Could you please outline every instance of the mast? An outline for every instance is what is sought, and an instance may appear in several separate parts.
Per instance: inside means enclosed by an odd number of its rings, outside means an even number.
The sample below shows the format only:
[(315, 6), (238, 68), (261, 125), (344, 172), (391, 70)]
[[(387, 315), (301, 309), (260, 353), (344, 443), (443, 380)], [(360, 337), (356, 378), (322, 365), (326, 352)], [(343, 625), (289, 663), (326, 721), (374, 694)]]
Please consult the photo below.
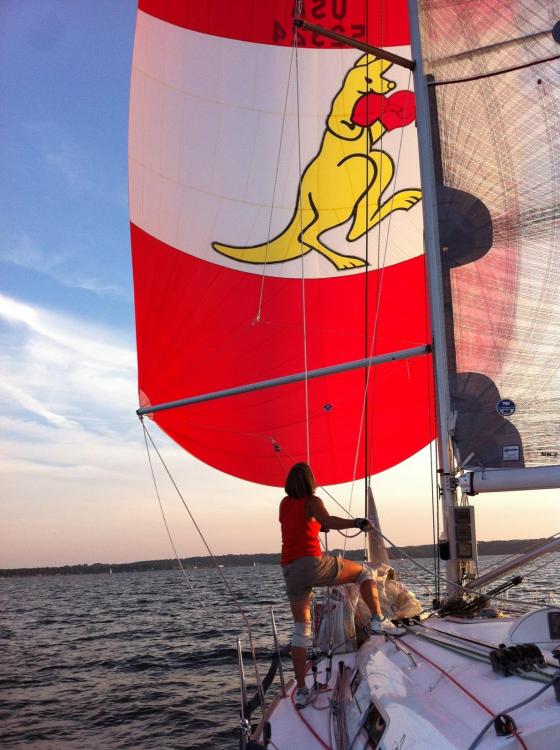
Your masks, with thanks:
[(422, 199), (430, 313), (432, 330), (437, 420), (437, 440), (440, 488), (444, 525), (449, 543), (450, 559), (446, 562), (447, 594), (449, 600), (458, 597), (456, 584), (460, 584), (460, 575), (455, 536), (454, 511), (457, 502), (450, 442), (450, 407), (445, 326), (443, 312), (443, 296), (433, 148), (432, 147), (431, 120), (427, 85), (424, 77), (417, 1), (408, 0), (412, 55), (415, 65), (413, 73), (417, 113), (417, 123), (422, 191)]

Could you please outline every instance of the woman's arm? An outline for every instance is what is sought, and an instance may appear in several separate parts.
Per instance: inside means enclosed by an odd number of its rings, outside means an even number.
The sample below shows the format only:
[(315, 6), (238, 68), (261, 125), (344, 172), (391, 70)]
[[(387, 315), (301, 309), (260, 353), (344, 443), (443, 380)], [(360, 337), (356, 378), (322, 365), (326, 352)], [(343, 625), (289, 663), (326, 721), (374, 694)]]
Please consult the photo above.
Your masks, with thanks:
[(345, 518), (329, 515), (321, 499), (315, 496), (314, 497), (309, 498), (307, 507), (309, 515), (314, 517), (321, 525), (327, 529), (346, 529), (355, 528), (355, 523), (353, 518)]

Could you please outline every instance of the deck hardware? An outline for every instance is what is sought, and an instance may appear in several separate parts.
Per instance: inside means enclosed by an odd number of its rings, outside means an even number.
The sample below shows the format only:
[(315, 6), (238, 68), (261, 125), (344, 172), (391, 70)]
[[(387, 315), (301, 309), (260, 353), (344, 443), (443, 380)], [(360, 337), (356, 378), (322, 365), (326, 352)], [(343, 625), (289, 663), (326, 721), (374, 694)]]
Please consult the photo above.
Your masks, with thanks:
[(332, 672), (332, 668), (333, 652), (332, 647), (330, 647), (327, 656), (327, 665), (325, 677), (325, 681), (327, 684), (330, 680), (330, 679)]
[(245, 716), (245, 707), (247, 702), (247, 698), (245, 676), (240, 638), (237, 638), (237, 645), (238, 665), (240, 681), (240, 750), (246, 750), (247, 744), (250, 739), (250, 724), (248, 720)]
[(409, 651), (400, 644), (397, 638), (389, 638), (395, 647), (396, 650), (400, 651), (408, 657), (415, 668), (419, 666), (412, 655), (410, 651)]
[(270, 721), (266, 721), (264, 725), (263, 732), (263, 739), (264, 747), (267, 748), (272, 738), (272, 729)]
[(502, 646), (496, 649), (490, 650), (490, 660), (493, 671), (506, 677), (517, 673), (521, 670), (526, 671), (530, 671), (544, 666), (545, 661), (541, 651), (535, 644), (521, 644), (513, 646), (507, 647)]
[(511, 735), (517, 731), (517, 727), (514, 720), (510, 715), (506, 714), (500, 714), (494, 721), (494, 726), (497, 736), (503, 737)]
[(272, 627), (275, 649), (278, 658), (279, 680), (280, 680), (282, 696), (286, 697), (285, 681), (284, 676), (282, 660), (279, 645), (274, 613), (272, 606), (270, 609)]
[[(438, 685), (446, 675), (445, 673), (441, 672), (439, 676), (437, 678), (434, 683), (432, 683), (429, 687), (429, 692), (433, 692)], [(451, 672), (454, 668), (454, 666), (452, 666), (447, 670), (447, 674), (451, 673)]]
[(317, 692), (319, 687), (317, 676), (318, 671), (317, 660), (318, 654), (314, 644), (311, 649), (311, 660), (313, 680), (313, 690)]

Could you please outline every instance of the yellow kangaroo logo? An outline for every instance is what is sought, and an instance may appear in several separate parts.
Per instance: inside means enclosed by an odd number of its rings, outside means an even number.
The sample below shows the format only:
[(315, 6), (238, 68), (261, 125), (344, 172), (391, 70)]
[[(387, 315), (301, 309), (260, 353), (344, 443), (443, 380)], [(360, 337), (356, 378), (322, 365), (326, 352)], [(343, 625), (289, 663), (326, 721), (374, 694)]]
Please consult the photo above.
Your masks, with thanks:
[(367, 265), (364, 259), (335, 252), (319, 239), (323, 233), (352, 219), (352, 224), (347, 234), (347, 241), (356, 241), (395, 210), (410, 210), (421, 198), (421, 190), (408, 188), (397, 192), (383, 202), (383, 196), (396, 172), (391, 157), (382, 150), (374, 150), (373, 145), (389, 130), (409, 124), (415, 117), (413, 93), (408, 91), (397, 92), (388, 98), (384, 95), (396, 88), (396, 83), (383, 77), (392, 64), (367, 53), (359, 59), (346, 75), (341, 89), (334, 98), (319, 151), (303, 172), (298, 191), (297, 203), (290, 223), (282, 233), (265, 243), (249, 247), (236, 247), (213, 242), (212, 246), (217, 252), (242, 262), (259, 264), (286, 262), (314, 250), (322, 254), (341, 271)]

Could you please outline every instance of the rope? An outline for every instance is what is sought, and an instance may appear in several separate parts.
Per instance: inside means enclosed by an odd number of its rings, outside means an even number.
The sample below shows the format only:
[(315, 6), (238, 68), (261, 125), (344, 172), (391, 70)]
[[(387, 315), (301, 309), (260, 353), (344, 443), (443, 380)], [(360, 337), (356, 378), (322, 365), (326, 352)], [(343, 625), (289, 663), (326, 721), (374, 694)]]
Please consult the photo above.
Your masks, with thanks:
[[(384, 276), (387, 258), (389, 239), (391, 235), (391, 227), (393, 212), (390, 212), (387, 221), (387, 231), (383, 251), (381, 251), (381, 233), (379, 228), (377, 234), (378, 248), (377, 267), (379, 274), (379, 280), (377, 288), (375, 313), (371, 343), (367, 356), (372, 357), (377, 339), (380, 310)], [(353, 488), (356, 478), (360, 442), (367, 428), (368, 394), (371, 378), (373, 382), (373, 388), (376, 375), (376, 367), (368, 366), (366, 370), (364, 393), (356, 446), (351, 490), (347, 513), (351, 516), (351, 510), (353, 494)], [(404, 136), (404, 129), (401, 129), (395, 164), (395, 170), (393, 180), (397, 181), (401, 157), (402, 147)], [(373, 461), (373, 453), (375, 441), (371, 439), (371, 446), (365, 460), (366, 470)], [(366, 232), (366, 262), (368, 259), (368, 240), (369, 232)], [(367, 451), (368, 436), (364, 436), (364, 444)], [(366, 315), (369, 315), (367, 304), (368, 298), (366, 295)], [(381, 147), (383, 143), (383, 132), (379, 140)], [(410, 87), (411, 74), (410, 72), (407, 87)], [(368, 325), (367, 318), (365, 326), (367, 337)], [(366, 203), (368, 200), (368, 192), (366, 192)], [(368, 279), (366, 274), (366, 291)], [(346, 551), (346, 543), (343, 550)]]
[[(328, 637), (329, 651), (332, 653), (333, 646), (332, 639), (333, 638), (331, 617), (329, 615), (328, 620), (328, 629), (327, 633)], [(325, 595), (323, 598), (323, 612), (321, 615), (321, 622), (326, 608), (326, 602), (330, 600), (331, 586), (327, 586)], [(316, 633), (318, 636), (320, 624), (316, 629), (314, 627), (313, 638), (312, 648), (316, 650)], [(329, 555), (328, 544), (328, 534), (325, 530), (324, 537), (324, 542), (325, 554)]]
[[(470, 691), (460, 683), (448, 672), (423, 654), (411, 645), (407, 640), (405, 645), (433, 667), (438, 670), (487, 713), (492, 716), (492, 724), (496, 715)], [(521, 745), (525, 750), (529, 750), (526, 745), (516, 730), (513, 733)], [(475, 746), (471, 745), (470, 749)], [(477, 742), (478, 738), (474, 741)]]
[(222, 579), (225, 586), (236, 606), (246, 626), (251, 650), (254, 671), (257, 684), (260, 702), (263, 713), (265, 709), (264, 698), (262, 690), (262, 682), (259, 673), (251, 626), (246, 614), (233, 590), (222, 569), (219, 565), (202, 532), (184, 498), (165, 462), (144, 423), (142, 415), (139, 418), (143, 427), (145, 436), (148, 436), (150, 442), (181, 501), (210, 556), (215, 567)]
[(347, 534), (343, 532), (345, 531), (339, 530), (338, 531), (341, 535), (347, 539), (352, 539), (357, 537), (363, 532), (359, 531), (354, 534)]
[(273, 212), (275, 203), (279, 169), (284, 133), (287, 109), (287, 105), (292, 74), (292, 70), (294, 61), (294, 48), (292, 48), (292, 52), (286, 88), (280, 136), (277, 155), (273, 189), (267, 234), (267, 250), (262, 272), (259, 299), (257, 313), (255, 317), (254, 323), (259, 323), (261, 319), (262, 306), (264, 291), (264, 284), (267, 265), (268, 246), (270, 242)]
[[(368, 420), (369, 415), (368, 402), (368, 370), (366, 369), (364, 376), (364, 402), (363, 407), (365, 411), (364, 436), (364, 516), (367, 516), (367, 493), (369, 468), (368, 459), (369, 455), (368, 446), (369, 433)], [(365, 271), (364, 329), (364, 357), (368, 357), (369, 307), (369, 231), (365, 233), (365, 258), (366, 262)], [(368, 171), (366, 166), (364, 182), (366, 217), (370, 216), (369, 206)], [(367, 30), (366, 39), (369, 35), (369, 15), (366, 1), (363, 8), (365, 24)], [(368, 129), (368, 137), (365, 142), (365, 163), (367, 164), (371, 136)], [(366, 123), (369, 123), (369, 98), (366, 96)], [(378, 263), (379, 261), (379, 240), (380, 234), (378, 231)], [(358, 440), (356, 451), (358, 453), (360, 432), (358, 435)], [(346, 552), (346, 540), (343, 547)], [(365, 550), (365, 539), (364, 541), (364, 552)], [(354, 473), (356, 468), (355, 464)]]
[[(306, 316), (305, 277), (304, 259), (303, 230), (303, 203), (300, 197), (299, 201), (300, 207), (299, 215), (300, 223), (300, 244), (302, 307), (302, 321), (304, 370), (305, 374), (304, 387), (305, 409), (306, 452), (307, 464), (311, 464), (310, 444), (309, 394), (308, 385), (307, 323)], [(299, 67), (297, 36), (297, 31), (294, 35), (294, 41), (296, 68), (296, 110), (298, 153), (299, 184), (301, 185), (302, 175), (301, 134), (300, 111)]]
[(319, 743), (324, 750), (332, 750), (331, 746), (326, 744), (320, 736), (313, 728), (310, 724), (304, 717), (302, 711), (295, 708), (295, 698), (296, 686), (294, 686), (291, 695), (291, 700), (295, 710), (297, 714), (306, 727)]
[(143, 419), (140, 417), (143, 430), (145, 445), (153, 483), (158, 503), (166, 530), (179, 567), (191, 590), (200, 606), (220, 628), (221, 625), (209, 607), (200, 598), (193, 584), (187, 574), (184, 568), (174, 542), (167, 520), (161, 499), (150, 454), (147, 436), (147, 431)]
[[(549, 683), (525, 700), (511, 707), (505, 709), (490, 720), (471, 744), (467, 750), (473, 750), (477, 746), (484, 735), (493, 724), (495, 718), (502, 715), (516, 710), (531, 702), (560, 680), (560, 674), (558, 674), (553, 677)], [(516, 737), (525, 749), (527, 747), (522, 740), (516, 731), (513, 731)]]
[[(403, 549), (399, 547), (380, 531), (374, 527), (369, 533), (375, 533), (382, 537), (385, 541), (417, 567), (418, 567), (432, 575), (434, 573), (430, 569), (423, 565), (406, 553)], [(468, 593), (473, 595), (475, 592), (459, 584), (447, 579), (441, 575), (436, 576), (444, 582)], [(349, 515), (350, 515), (344, 506), (336, 500), (333, 495), (328, 492), (324, 487), (320, 487), (337, 505)], [(339, 529), (337, 533), (342, 533)]]
[(513, 600), (505, 597), (499, 596), (495, 596), (491, 599), (510, 605), (510, 609), (515, 609), (517, 605), (523, 605), (529, 607), (541, 609), (556, 609), (559, 607), (554, 604), (546, 604), (542, 602), (531, 601), (522, 599), (517, 599)]
[(554, 55), (554, 56), (543, 58), (526, 63), (486, 73), (483, 73), (467, 77), (454, 79), (428, 82), (427, 86), (441, 86), (474, 81), (502, 75), (508, 73), (513, 72), (560, 59), (560, 55)]
[[(510, 554), (506, 556), (500, 560), (499, 565), (503, 565), (507, 561), (532, 550), (540, 546), (543, 543), (539, 541), (529, 545), (519, 552)], [(486, 573), (492, 571), (497, 565), (490, 564), (490, 565), (482, 569), (481, 568), (481, 573)], [(560, 531), (553, 534), (549, 537), (545, 539), (545, 542), (551, 541), (560, 535)], [(538, 566), (540, 567), (535, 569), (538, 570), (544, 566)], [(554, 550), (553, 552), (548, 554), (554, 554)]]
[(434, 553), (433, 558), (434, 592), (438, 602), (441, 594), (440, 589), (439, 577), (441, 574), (441, 566), (440, 559), (437, 548), (440, 534), (439, 517), (439, 500), (440, 496), (438, 490), (437, 479), (434, 472), (434, 459), (433, 441), (430, 442), (430, 475), (431, 497), (432, 521), (432, 529)]
[[(382, 537), (387, 543), (417, 567), (432, 575), (434, 572), (420, 563), (409, 555), (403, 549), (399, 547), (374, 526), (369, 533), (375, 533)], [(437, 579), (449, 585), (454, 586), (457, 590), (461, 590), (471, 595), (478, 593), (462, 585), (449, 580), (444, 576), (440, 574), (435, 574)], [(323, 487), (320, 487), (340, 508), (350, 515), (344, 506), (336, 500), (336, 498)], [(492, 597), (499, 601), (507, 601), (511, 604), (511, 600), (504, 600), (500, 597)], [(530, 606), (546, 606), (532, 602)], [(543, 563), (538, 569), (549, 563)], [(337, 530), (340, 534), (344, 535), (341, 530)], [(520, 603), (530, 603), (519, 600)], [(435, 608), (429, 608), (429, 611)], [(553, 552), (551, 554), (558, 554)]]

